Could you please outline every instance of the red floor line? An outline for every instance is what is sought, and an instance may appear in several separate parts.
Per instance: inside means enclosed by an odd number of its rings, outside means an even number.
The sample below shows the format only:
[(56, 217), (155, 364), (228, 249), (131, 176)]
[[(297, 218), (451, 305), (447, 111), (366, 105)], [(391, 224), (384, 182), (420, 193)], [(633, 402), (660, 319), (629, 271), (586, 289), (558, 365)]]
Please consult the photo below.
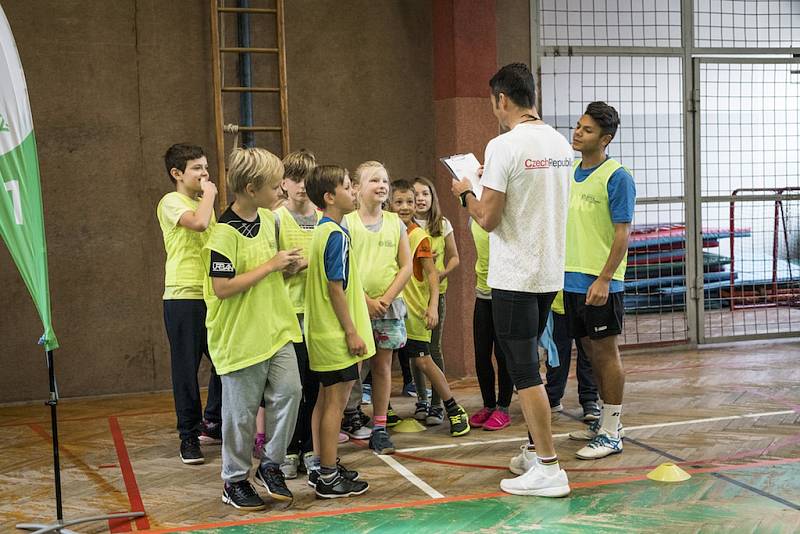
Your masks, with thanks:
[[(120, 467), (131, 507), (131, 511), (140, 511), (146, 513), (138, 486), (121, 429), (117, 418), (112, 416), (108, 418), (110, 430), (113, 438)], [(138, 530), (146, 530), (150, 528), (150, 525), (146, 515), (135, 519), (135, 522)]]
[[(504, 497), (509, 497), (509, 494), (502, 492), (491, 492), (493, 493), (473, 494), (435, 499), (430, 499), (407, 502), (365, 506), (313, 512), (307, 512), (236, 521), (201, 524), (148, 531), (149, 534), (162, 534), (214, 528), (287, 521), (292, 520), (357, 513), (423, 506), (444, 503)], [(776, 460), (768, 460), (737, 465), (722, 466), (687, 470), (689, 474), (700, 474), (786, 464), (800, 462), (800, 458), (788, 458)], [(646, 475), (633, 476), (575, 483), (571, 483), (572, 489), (590, 488), (608, 485), (613, 485), (646, 480)]]

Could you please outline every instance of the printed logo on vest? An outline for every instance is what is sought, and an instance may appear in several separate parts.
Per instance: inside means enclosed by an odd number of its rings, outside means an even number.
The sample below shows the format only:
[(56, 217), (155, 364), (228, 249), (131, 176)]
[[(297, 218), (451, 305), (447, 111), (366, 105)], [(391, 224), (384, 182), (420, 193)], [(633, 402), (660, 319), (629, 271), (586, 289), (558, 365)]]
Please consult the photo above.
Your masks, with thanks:
[(221, 262), (212, 262), (212, 270), (216, 272), (234, 272), (234, 267), (231, 263)]

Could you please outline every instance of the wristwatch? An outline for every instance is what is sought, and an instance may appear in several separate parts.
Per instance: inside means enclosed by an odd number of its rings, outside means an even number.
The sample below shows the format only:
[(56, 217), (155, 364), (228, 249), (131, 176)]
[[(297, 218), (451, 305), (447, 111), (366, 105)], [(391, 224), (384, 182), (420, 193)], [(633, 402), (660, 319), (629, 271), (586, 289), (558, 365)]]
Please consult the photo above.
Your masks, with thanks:
[(469, 195), (476, 196), (474, 192), (471, 190), (467, 190), (460, 194), (459, 199), (460, 197), (460, 202), (463, 207), (467, 207), (467, 196)]

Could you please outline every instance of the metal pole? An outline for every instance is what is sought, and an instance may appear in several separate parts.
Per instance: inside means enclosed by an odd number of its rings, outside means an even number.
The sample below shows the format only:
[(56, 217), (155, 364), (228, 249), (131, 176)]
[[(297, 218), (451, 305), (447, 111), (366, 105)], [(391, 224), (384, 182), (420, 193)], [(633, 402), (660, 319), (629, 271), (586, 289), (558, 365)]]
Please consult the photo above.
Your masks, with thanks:
[(57, 411), (58, 395), (54, 367), (53, 350), (46, 350), (46, 356), (49, 379), (49, 398), (45, 404), (50, 406), (54, 471), (54, 477), (56, 504), (56, 511), (57, 519), (60, 523), (63, 519), (62, 495), (60, 471), (60, 463), (58, 434)]

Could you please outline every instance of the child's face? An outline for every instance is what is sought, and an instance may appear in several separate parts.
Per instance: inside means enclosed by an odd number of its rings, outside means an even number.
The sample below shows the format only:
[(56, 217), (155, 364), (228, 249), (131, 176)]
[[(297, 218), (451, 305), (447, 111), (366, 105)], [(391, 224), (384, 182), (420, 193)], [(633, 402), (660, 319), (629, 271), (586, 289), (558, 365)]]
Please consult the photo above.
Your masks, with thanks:
[(202, 191), (200, 183), (202, 178), (209, 179), (207, 158), (204, 155), (203, 157), (187, 161), (185, 170), (182, 173), (180, 170), (173, 168), (173, 176), (177, 182), (183, 183), (188, 190), (199, 194)]
[(287, 193), (288, 199), (297, 203), (304, 203), (308, 201), (308, 197), (306, 193), (304, 180), (296, 181), (288, 178), (284, 178), (282, 184), (283, 188)]
[(333, 205), (344, 214), (354, 211), (355, 207), (355, 201), (354, 190), (350, 179), (348, 175), (346, 175), (342, 184), (337, 185), (333, 199)]
[(415, 196), (413, 192), (409, 190), (405, 191), (397, 191), (392, 194), (391, 203), (392, 211), (398, 214), (398, 215), (404, 223), (410, 223), (415, 212)]
[(380, 204), (386, 201), (389, 191), (389, 178), (385, 169), (380, 167), (373, 170), (372, 173), (362, 180), (359, 187), (359, 193), (362, 201), (371, 204)]
[(273, 182), (268, 181), (259, 189), (255, 191), (249, 183), (247, 187), (247, 190), (251, 195), (255, 204), (260, 208), (273, 209), (276, 205), (281, 196), (281, 180)]
[(426, 213), (430, 210), (432, 203), (432, 195), (429, 187), (424, 184), (418, 182), (413, 184), (415, 195), (415, 208), (417, 213), (421, 215)]

